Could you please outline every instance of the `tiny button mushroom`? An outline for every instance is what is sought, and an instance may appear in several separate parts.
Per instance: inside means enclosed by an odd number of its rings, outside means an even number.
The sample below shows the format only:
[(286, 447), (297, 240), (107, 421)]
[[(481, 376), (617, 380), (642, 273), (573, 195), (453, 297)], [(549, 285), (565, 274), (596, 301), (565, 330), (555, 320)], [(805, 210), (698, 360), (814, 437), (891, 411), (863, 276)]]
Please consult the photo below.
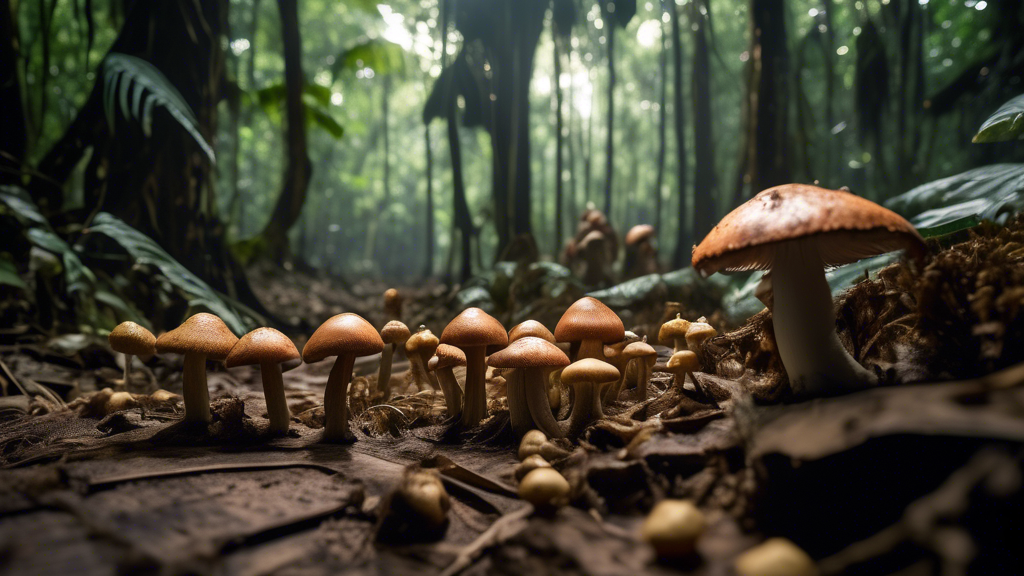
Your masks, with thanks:
[(463, 311), (446, 326), (441, 335), (440, 342), (458, 347), (465, 353), (467, 359), (464, 403), (460, 423), (463, 428), (472, 428), (487, 416), (485, 375), (486, 371), (485, 358), (488, 346), (507, 346), (508, 336), (500, 322), (479, 308), (472, 307)]
[(136, 399), (130, 393), (123, 391), (115, 392), (107, 399), (105, 413), (110, 414), (137, 407), (138, 403)]
[(680, 391), (684, 388), (685, 376), (689, 375), (694, 385), (695, 389), (702, 398), (709, 401), (717, 406), (717, 402), (714, 399), (694, 376), (694, 372), (699, 371), (701, 366), (696, 354), (691, 350), (683, 350), (672, 355), (666, 365), (666, 371), (675, 375), (675, 388)]
[(692, 324), (688, 320), (682, 319), (680, 314), (677, 314), (675, 318), (664, 323), (661, 327), (658, 334), (658, 341), (667, 345), (670, 341), (673, 345), (673, 351), (674, 353), (687, 349), (687, 344), (686, 335)]
[(155, 346), (157, 353), (175, 353), (184, 355), (183, 392), (186, 422), (208, 422), (212, 419), (206, 375), (206, 359), (219, 361), (224, 360), (238, 339), (218, 316), (207, 313), (199, 313), (190, 317), (179, 327), (162, 335), (156, 341)]
[(552, 465), (539, 454), (532, 454), (515, 467), (514, 473), (517, 480), (521, 481), (528, 473), (538, 468), (550, 468)]
[(402, 317), (403, 298), (397, 289), (393, 288), (389, 288), (383, 293), (384, 309), (389, 321), (401, 321)]
[(599, 392), (603, 384), (616, 381), (619, 376), (619, 371), (613, 366), (605, 362), (591, 358), (586, 358), (569, 365), (563, 370), (561, 378), (563, 384), (573, 386), (575, 399), (570, 417), (567, 433), (567, 437), (574, 438), (580, 435), (587, 426), (601, 416), (601, 398)]
[(556, 460), (569, 455), (569, 452), (561, 448), (550, 442), (545, 434), (539, 430), (531, 430), (523, 436), (517, 454), (518, 458), (522, 461), (533, 455), (539, 455), (548, 460)]
[(290, 414), (286, 399), (281, 372), (281, 364), (299, 358), (298, 350), (290, 339), (276, 329), (263, 327), (250, 332), (239, 339), (226, 358), (225, 364), (229, 368), (250, 365), (259, 365), (269, 420), (269, 432), (274, 433), (287, 433), (290, 421)]
[[(611, 362), (620, 372), (620, 376), (616, 382), (608, 387), (604, 393), (602, 400), (605, 406), (611, 404), (617, 400), (624, 385), (626, 374), (626, 369), (630, 363), (636, 358), (647, 353), (647, 347), (652, 351), (654, 349), (641, 342), (634, 341), (624, 346), (617, 354), (617, 362)], [(636, 346), (638, 344), (642, 344), (645, 348)]]
[(438, 472), (432, 469), (411, 468), (406, 470), (399, 485), (385, 502), (381, 527), (378, 535), (381, 539), (399, 542), (436, 540), (443, 535), (449, 523), (448, 514), (451, 507), (450, 498), (445, 489)]
[(399, 345), (404, 346), (412, 334), (406, 325), (400, 321), (394, 320), (387, 323), (381, 331), (381, 338), (385, 345), (382, 354), (377, 383), (377, 388), (383, 395), (384, 400), (390, 399), (390, 384), (394, 352)]
[(568, 498), (570, 491), (570, 486), (568, 482), (562, 475), (552, 468), (548, 467), (539, 467), (526, 474), (520, 483), (518, 491), (520, 498), (532, 504), (537, 512), (543, 514), (551, 513), (568, 503)]
[(438, 338), (425, 326), (421, 326), (418, 332), (410, 336), (406, 342), (405, 347), (410, 363), (410, 370), (414, 384), (421, 391), (439, 389), (438, 381), (426, 371), (426, 365), (438, 346), (439, 342)]
[(434, 355), (428, 363), (428, 367), (436, 376), (445, 398), (446, 405), (450, 418), (458, 415), (461, 411), (463, 403), (463, 392), (454, 374), (453, 367), (466, 365), (466, 356), (459, 348), (445, 344), (439, 344)]
[(586, 358), (593, 358), (604, 360), (603, 343), (621, 342), (625, 336), (624, 326), (617, 314), (594, 297), (583, 297), (575, 302), (564, 312), (557, 325), (554, 334), (558, 342), (579, 343), (579, 348), (575, 355), (570, 356), (574, 361)]
[(653, 368), (657, 361), (657, 351), (650, 345), (646, 341), (646, 336), (644, 341), (631, 343), (623, 351), (633, 358), (632, 362), (637, 368), (637, 379), (633, 397), (636, 402), (644, 402), (647, 398), (648, 388)]
[(538, 428), (550, 437), (563, 437), (562, 432), (552, 413), (548, 397), (548, 386), (545, 376), (548, 369), (561, 367), (569, 365), (568, 357), (556, 345), (540, 338), (527, 336), (516, 340), (505, 349), (488, 357), (488, 364), (493, 367), (508, 368), (512, 369), (504, 375), (507, 385), (507, 393), (511, 422), (515, 435), (522, 435), (534, 428)]
[(344, 441), (351, 438), (348, 422), (347, 388), (351, 379), (355, 358), (379, 353), (384, 349), (384, 344), (376, 329), (360, 316), (350, 313), (345, 313), (334, 316), (323, 323), (308, 340), (302, 352), (302, 360), (307, 363), (316, 363), (330, 356), (338, 356), (328, 379), (324, 397), (325, 426), (323, 439), (327, 442)]
[(126, 321), (115, 327), (108, 336), (108, 342), (113, 350), (125, 355), (124, 364), (124, 374), (123, 378), (125, 386), (129, 385), (132, 361), (134, 356), (152, 356), (156, 352), (155, 348), (156, 338), (148, 329), (134, 322)]
[(738, 576), (818, 576), (819, 572), (812, 559), (801, 549), (787, 539), (777, 537), (768, 539), (763, 543), (744, 552), (735, 561), (734, 566)]
[(641, 537), (653, 547), (658, 557), (662, 559), (677, 559), (687, 557), (694, 553), (696, 542), (705, 530), (705, 519), (703, 514), (691, 501), (667, 499), (658, 503), (646, 518), (641, 528)]
[(717, 335), (717, 331), (707, 322), (705, 317), (700, 317), (697, 321), (690, 324), (685, 336), (688, 349), (696, 353), (702, 365), (706, 365), (707, 363), (702, 347), (705, 341)]

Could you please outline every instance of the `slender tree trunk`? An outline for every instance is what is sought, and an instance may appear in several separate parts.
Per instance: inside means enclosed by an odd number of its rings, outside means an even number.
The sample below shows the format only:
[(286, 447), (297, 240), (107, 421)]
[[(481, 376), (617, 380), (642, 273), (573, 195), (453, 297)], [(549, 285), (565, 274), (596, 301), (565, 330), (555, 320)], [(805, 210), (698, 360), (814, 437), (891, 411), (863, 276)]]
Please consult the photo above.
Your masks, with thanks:
[(385, 276), (389, 276), (392, 272), (393, 251), (387, 249), (390, 244), (387, 224), (391, 220), (386, 216), (391, 204), (390, 167), (389, 110), (389, 103), (391, 87), (390, 76), (384, 75), (381, 84), (381, 106), (382, 154), (381, 160), (382, 168), (382, 198), (377, 210), (373, 217), (373, 236), (374, 249), (371, 256)]
[(614, 167), (614, 116), (615, 110), (614, 93), (616, 78), (614, 42), (615, 36), (615, 24), (606, 16), (608, 73), (607, 98), (608, 107), (607, 116), (606, 167), (604, 210), (605, 214), (611, 217)]
[(596, 92), (593, 88), (593, 71), (588, 69), (588, 75), (592, 87), (590, 95), (590, 112), (587, 118), (587, 124), (586, 143), (584, 155), (584, 204), (587, 205), (592, 197), (592, 171), (593, 149), (593, 131), (595, 111), (595, 98)]
[(752, 68), (752, 83), (748, 88), (748, 100), (750, 107), (750, 122), (748, 126), (751, 156), (748, 161), (749, 178), (754, 192), (791, 181), (791, 162), (788, 129), (788, 104), (790, 99), (789, 78), (789, 56), (785, 23), (785, 8), (783, 0), (752, 0), (751, 10), (752, 42), (750, 58)]
[[(252, 0), (251, 19), (248, 38), (250, 43), (247, 53), (246, 77), (247, 77), (246, 89), (252, 91), (256, 89), (255, 66), (255, 59), (257, 47), (256, 38), (258, 30), (258, 16), (262, 0)], [(236, 233), (240, 233), (242, 224), (239, 212), (242, 206), (241, 199), (241, 192), (238, 188), (237, 181), (232, 183), (233, 189), (228, 206), (226, 218), (235, 229)], [(251, 126), (254, 105), (250, 105), (240, 109), (239, 118), (239, 125)], [(236, 141), (234, 152), (235, 156), (232, 160), (233, 166), (233, 173), (238, 176), (238, 156), (240, 152), (240, 144), (236, 127), (235, 135)], [(242, 76), (239, 71), (239, 81)]]
[(267, 243), (270, 256), (279, 262), (289, 257), (287, 233), (301, 214), (312, 170), (312, 166), (308, 156), (305, 111), (305, 107), (302, 98), (305, 81), (302, 65), (302, 48), (298, 12), (298, 0), (277, 0), (281, 21), (284, 51), (286, 95), (287, 141), (287, 164), (282, 190), (263, 235)]
[(711, 116), (710, 73), (709, 53), (705, 28), (707, 23), (706, 16), (710, 9), (706, 2), (695, 2), (690, 3), (694, 46), (694, 54), (692, 74), (692, 96), (693, 106), (695, 161), (693, 238), (698, 241), (704, 238), (717, 221), (715, 199), (717, 195), (715, 178)]
[(425, 253), (424, 276), (430, 278), (433, 274), (434, 267), (435, 233), (434, 202), (433, 193), (433, 161), (431, 131), (429, 123), (424, 126), (426, 163), (426, 227), (425, 234), (426, 238)]
[(556, 201), (555, 212), (553, 252), (556, 260), (560, 251), (563, 237), (563, 173), (564, 169), (563, 160), (563, 113), (562, 90), (560, 85), (561, 69), (561, 60), (559, 48), (559, 36), (553, 32), (552, 38), (554, 69), (554, 79), (556, 128), (555, 197)]
[(683, 86), (683, 60), (682, 37), (679, 8), (670, 2), (669, 5), (672, 10), (671, 18), (673, 41), (673, 62), (674, 72), (673, 77), (675, 128), (678, 178), (677, 185), (678, 204), (676, 245), (673, 257), (673, 267), (676, 269), (685, 267), (690, 262), (691, 244), (687, 229), (686, 191), (687, 187), (687, 166), (685, 112)]
[(824, 168), (822, 175), (830, 180), (825, 185), (837, 189), (840, 185), (831, 181), (837, 173), (834, 169), (833, 162), (837, 138), (831, 131), (835, 124), (834, 104), (835, 82), (834, 64), (835, 60), (835, 38), (833, 14), (833, 0), (823, 0), (824, 20), (826, 31), (822, 37), (824, 57), (824, 71), (826, 84), (825, 107), (826, 139)]
[(9, 0), (0, 0), (0, 108), (5, 116), (4, 127), (0, 132), (0, 184), (16, 183), (20, 181), (20, 174), (27, 147), (27, 125), (21, 95), (21, 85), (18, 73), (18, 30)]
[[(658, 138), (659, 142), (655, 189), (654, 194), (654, 225), (656, 234), (660, 234), (662, 229), (663, 192), (666, 156), (667, 152), (667, 95), (668, 77), (667, 72), (668, 50), (668, 34), (662, 21), (661, 26), (661, 50), (659, 56), (659, 78), (660, 82), (659, 103)], [(666, 4), (662, 1), (663, 13), (665, 13)]]
[[(571, 42), (567, 42), (567, 61), (569, 65), (568, 108), (568, 133), (566, 139), (568, 156), (569, 188), (568, 206), (567, 211), (570, 216), (571, 223), (578, 213), (578, 183), (576, 165), (577, 157), (574, 136), (576, 132), (574, 119), (576, 118), (575, 107), (575, 98), (574, 79), (572, 71), (572, 53)], [(559, 250), (565, 238), (558, 238)]]

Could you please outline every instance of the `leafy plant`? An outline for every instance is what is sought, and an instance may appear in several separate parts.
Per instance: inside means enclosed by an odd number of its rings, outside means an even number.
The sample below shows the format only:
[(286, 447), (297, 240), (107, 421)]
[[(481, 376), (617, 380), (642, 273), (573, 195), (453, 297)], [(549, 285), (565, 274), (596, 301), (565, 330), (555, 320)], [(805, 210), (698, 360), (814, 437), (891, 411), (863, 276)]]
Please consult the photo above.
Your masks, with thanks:
[(181, 94), (159, 69), (145, 60), (131, 55), (113, 52), (105, 58), (102, 66), (104, 86), (104, 108), (110, 129), (113, 134), (115, 122), (115, 109), (118, 102), (122, 113), (125, 117), (140, 120), (143, 132), (147, 137), (151, 136), (153, 109), (155, 105), (160, 105), (192, 136), (212, 162), (216, 162), (214, 152), (199, 131), (197, 118)]
[(372, 69), (378, 74), (401, 74), (405, 72), (406, 60), (405, 52), (398, 44), (382, 39), (376, 38), (362, 41), (341, 53), (332, 67), (332, 71), (336, 76), (346, 71), (352, 71), (367, 67)]
[[(330, 111), (332, 92), (330, 88), (316, 84), (306, 83), (303, 87), (303, 101), (305, 109), (307, 126), (320, 128), (337, 140), (344, 136), (344, 128), (334, 118)], [(256, 102), (273, 123), (279, 124), (282, 120), (287, 91), (283, 82), (260, 89), (253, 96)]]
[(973, 138), (971, 142), (980, 143), (985, 143), (1018, 139), (1024, 139), (1024, 94), (1008, 101), (983, 123), (978, 132)]
[(886, 206), (907, 218), (917, 227), (938, 227), (964, 218), (973, 217), (1003, 223), (1009, 216), (1024, 209), (1024, 164), (998, 164), (977, 168), (952, 176), (921, 185), (886, 202)]

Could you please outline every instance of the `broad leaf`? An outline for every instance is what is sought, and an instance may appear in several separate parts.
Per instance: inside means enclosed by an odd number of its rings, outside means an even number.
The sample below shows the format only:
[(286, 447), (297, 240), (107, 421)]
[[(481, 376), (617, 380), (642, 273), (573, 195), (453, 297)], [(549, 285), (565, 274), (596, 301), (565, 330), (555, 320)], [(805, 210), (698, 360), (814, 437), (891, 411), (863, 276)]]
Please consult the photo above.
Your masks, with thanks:
[[(333, 93), (330, 88), (316, 84), (308, 83), (303, 86), (303, 101), (305, 108), (307, 126), (321, 128), (335, 139), (340, 139), (344, 133), (344, 129), (330, 113), (331, 99)], [(277, 83), (259, 90), (255, 92), (255, 100), (273, 123), (281, 123), (287, 96), (285, 83)]]
[(49, 228), (49, 223), (36, 206), (27, 192), (18, 186), (0, 186), (0, 201), (7, 205), (22, 222), (27, 224), (32, 223), (44, 226)]
[(18, 273), (14, 262), (6, 257), (0, 257), (0, 285), (9, 285), (24, 290), (28, 289), (27, 285)]
[(1024, 139), (1024, 95), (1020, 95), (1007, 102), (982, 124), (972, 141), (976, 143), (983, 143), (1003, 141), (1018, 139)]
[(886, 202), (886, 206), (907, 218), (918, 228), (930, 228), (944, 225), (972, 216), (1004, 224), (1008, 217), (1024, 209), (1024, 164), (997, 164), (978, 168), (919, 186)]
[(363, 41), (342, 52), (336, 60), (331, 71), (336, 75), (346, 71), (354, 71), (364, 68), (371, 68), (376, 74), (402, 74), (405, 70), (406, 55), (401, 46), (392, 42), (378, 38)]
[(104, 94), (104, 107), (110, 130), (113, 134), (115, 122), (115, 107), (119, 101), (123, 116), (141, 121), (142, 129), (147, 137), (151, 136), (153, 109), (154, 105), (160, 105), (192, 136), (209, 158), (211, 162), (215, 161), (214, 151), (199, 131), (198, 121), (189, 105), (181, 94), (159, 69), (147, 61), (137, 57), (115, 52), (109, 54), (104, 60), (103, 68)]

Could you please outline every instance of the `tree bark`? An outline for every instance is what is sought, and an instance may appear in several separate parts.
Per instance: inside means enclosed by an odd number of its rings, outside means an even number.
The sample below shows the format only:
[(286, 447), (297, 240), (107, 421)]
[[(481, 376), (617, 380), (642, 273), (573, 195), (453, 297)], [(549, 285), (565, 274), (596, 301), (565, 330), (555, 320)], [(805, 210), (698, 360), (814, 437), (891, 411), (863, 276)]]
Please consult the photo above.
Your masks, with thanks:
[(564, 168), (563, 159), (563, 96), (560, 84), (561, 70), (561, 60), (559, 48), (559, 38), (557, 32), (553, 31), (552, 38), (554, 69), (554, 78), (556, 129), (555, 193), (556, 204), (555, 211), (553, 253), (556, 260), (559, 254), (563, 237), (563, 180), (562, 176)]
[[(667, 95), (668, 77), (667, 72), (668, 50), (668, 41), (667, 34), (663, 21), (661, 27), (661, 50), (659, 56), (659, 77), (660, 81), (658, 138), (659, 142), (655, 189), (654, 194), (654, 226), (656, 234), (660, 233), (662, 228), (663, 194), (665, 163), (667, 151)], [(662, 5), (664, 14), (666, 5), (663, 1)]]
[(692, 96), (693, 106), (695, 162), (693, 239), (698, 241), (704, 238), (717, 221), (715, 203), (715, 199), (717, 195), (715, 177), (711, 117), (710, 72), (709, 53), (705, 29), (709, 7), (706, 1), (691, 3), (691, 29), (693, 30), (694, 54), (692, 76)]
[(287, 234), (302, 213), (312, 169), (308, 154), (305, 113), (305, 106), (302, 99), (305, 81), (302, 65), (302, 47), (298, 13), (298, 0), (277, 0), (281, 20), (284, 51), (286, 95), (286, 117), (287, 163), (282, 190), (268, 223), (263, 232), (263, 236), (267, 243), (268, 255), (280, 262), (290, 257)]
[(605, 186), (604, 211), (607, 216), (611, 218), (614, 168), (614, 114), (615, 110), (614, 97), (614, 91), (616, 80), (616, 73), (614, 57), (615, 25), (606, 13), (605, 21), (607, 42), (608, 73), (607, 98), (608, 105), (607, 114), (606, 164), (605, 169), (606, 173)]
[(18, 74), (18, 61), (19, 39), (18, 30), (9, 0), (0, 0), (0, 110), (4, 111), (4, 128), (0, 132), (0, 184), (20, 183), (20, 175), (27, 147), (27, 128), (25, 114), (21, 96), (21, 85)]
[(748, 92), (748, 104), (750, 108), (750, 124), (748, 128), (751, 143), (750, 152), (752, 156), (748, 161), (749, 179), (754, 193), (776, 185), (787, 183), (791, 180), (791, 163), (788, 128), (788, 103), (790, 99), (789, 80), (789, 57), (785, 21), (785, 8), (783, 0), (752, 0), (751, 9), (752, 44), (750, 52), (750, 60), (753, 71)]
[(429, 122), (424, 128), (426, 163), (426, 191), (425, 210), (426, 214), (425, 237), (425, 251), (424, 276), (429, 278), (433, 275), (434, 265), (435, 235), (434, 201), (433, 194), (433, 161), (431, 131)]
[(676, 245), (673, 257), (673, 269), (683, 268), (690, 263), (691, 243), (686, 226), (687, 216), (686, 204), (687, 170), (684, 96), (683, 91), (683, 58), (681, 25), (679, 9), (674, 4), (669, 2), (672, 12), (671, 18), (673, 41), (674, 92), (673, 96), (674, 102), (675, 128), (678, 179), (677, 184), (678, 204)]

